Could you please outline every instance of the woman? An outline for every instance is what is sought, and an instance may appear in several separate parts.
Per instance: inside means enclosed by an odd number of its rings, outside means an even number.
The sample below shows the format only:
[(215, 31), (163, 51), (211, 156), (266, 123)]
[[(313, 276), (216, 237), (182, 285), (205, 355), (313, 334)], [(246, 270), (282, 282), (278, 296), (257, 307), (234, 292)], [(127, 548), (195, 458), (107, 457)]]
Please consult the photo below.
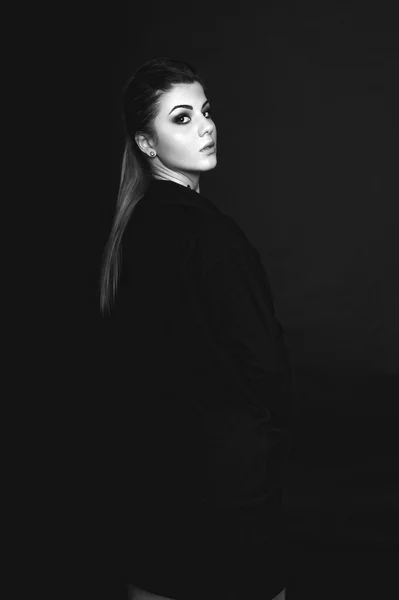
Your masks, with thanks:
[(138, 69), (125, 88), (124, 113), (127, 134), (117, 208), (104, 257), (101, 285), (101, 310), (112, 325), (112, 354), (120, 416), (124, 487), (123, 496), (124, 562), (131, 600), (161, 599), (192, 600), (268, 600), (285, 598), (286, 560), (282, 514), (281, 473), (288, 453), (293, 410), (292, 376), (281, 326), (275, 317), (271, 290), (260, 257), (238, 225), (200, 193), (200, 174), (217, 166), (217, 133), (203, 81), (188, 63), (162, 58), (149, 61)]

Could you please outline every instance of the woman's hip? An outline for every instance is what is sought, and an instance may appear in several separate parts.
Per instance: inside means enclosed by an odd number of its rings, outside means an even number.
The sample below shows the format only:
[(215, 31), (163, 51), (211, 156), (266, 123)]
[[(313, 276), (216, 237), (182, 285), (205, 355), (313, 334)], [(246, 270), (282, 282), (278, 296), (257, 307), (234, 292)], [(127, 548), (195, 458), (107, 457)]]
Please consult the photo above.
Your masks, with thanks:
[[(129, 593), (128, 600), (174, 600), (168, 597), (155, 594), (144, 590), (133, 585), (129, 586)], [(285, 589), (283, 589), (278, 595), (273, 598), (273, 600), (285, 600)], [(251, 600), (250, 598), (245, 600)], [(203, 599), (206, 600), (206, 598)]]

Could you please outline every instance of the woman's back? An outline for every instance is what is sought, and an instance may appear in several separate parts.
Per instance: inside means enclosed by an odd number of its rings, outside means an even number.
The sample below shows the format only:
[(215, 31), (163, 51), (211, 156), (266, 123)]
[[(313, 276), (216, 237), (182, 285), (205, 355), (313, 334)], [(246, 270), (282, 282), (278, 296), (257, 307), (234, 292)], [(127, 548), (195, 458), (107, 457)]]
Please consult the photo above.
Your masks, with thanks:
[[(258, 267), (254, 251), (240, 229), (205, 198), (174, 183), (154, 181), (141, 201), (141, 212), (134, 213), (123, 244), (123, 271), (113, 317), (118, 337), (118, 364), (121, 410), (121, 426), (126, 443), (124, 461), (126, 492), (126, 541), (130, 557), (127, 561), (128, 576), (137, 586), (171, 596), (180, 593), (194, 599), (192, 579), (203, 579), (197, 586), (199, 596), (203, 585), (218, 590), (218, 580), (225, 591), (228, 582), (239, 590), (240, 572), (247, 586), (249, 576), (256, 590), (258, 575), (265, 586), (273, 586), (273, 580), (266, 584), (265, 560), (273, 568), (276, 594), (281, 583), (282, 562), (277, 547), (282, 543), (280, 494), (277, 463), (272, 459), (270, 437), (265, 430), (270, 418), (266, 395), (263, 399), (245, 375), (245, 362), (221, 337), (208, 306), (217, 306), (224, 291), (213, 287), (215, 295), (206, 302), (204, 280), (217, 268), (222, 269), (237, 253), (252, 266), (246, 277), (255, 277)], [(263, 305), (271, 310), (271, 299), (263, 295)], [(278, 347), (270, 369), (277, 368)], [(268, 311), (268, 321), (273, 324), (273, 316)], [(276, 341), (280, 330), (275, 326)]]

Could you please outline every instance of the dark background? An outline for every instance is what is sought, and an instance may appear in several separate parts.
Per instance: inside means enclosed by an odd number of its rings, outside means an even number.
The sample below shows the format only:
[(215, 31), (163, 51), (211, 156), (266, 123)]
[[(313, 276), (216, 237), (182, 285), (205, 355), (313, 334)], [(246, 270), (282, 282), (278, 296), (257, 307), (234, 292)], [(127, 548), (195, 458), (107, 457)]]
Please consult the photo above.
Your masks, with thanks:
[(257, 6), (251, 2), (222, 9), (213, 3), (150, 4), (139, 12), (126, 6), (120, 15), (120, 35), (112, 50), (112, 169), (111, 194), (101, 205), (96, 259), (100, 256), (113, 213), (118, 186), (124, 136), (120, 110), (122, 84), (144, 60), (164, 54), (191, 62), (204, 78), (218, 131), (218, 167), (201, 177), (201, 192), (237, 221), (261, 255), (273, 287), (277, 315), (283, 325), (298, 383), (301, 420), (287, 482), (286, 503), (288, 511), (293, 575), (288, 592), (292, 598), (361, 598), (365, 594), (394, 597), (396, 589), (394, 562), (398, 558), (399, 468), (398, 428), (399, 422), (399, 186), (398, 179), (399, 33), (393, 3), (321, 2), (273, 2)]

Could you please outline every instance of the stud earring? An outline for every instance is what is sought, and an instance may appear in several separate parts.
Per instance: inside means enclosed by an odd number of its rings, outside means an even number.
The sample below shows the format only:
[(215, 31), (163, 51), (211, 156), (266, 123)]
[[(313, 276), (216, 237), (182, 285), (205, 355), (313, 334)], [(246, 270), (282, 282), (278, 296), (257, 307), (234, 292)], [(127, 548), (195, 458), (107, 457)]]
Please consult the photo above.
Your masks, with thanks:
[(154, 157), (155, 156), (155, 152), (153, 151), (151, 151), (150, 154), (151, 157)]

